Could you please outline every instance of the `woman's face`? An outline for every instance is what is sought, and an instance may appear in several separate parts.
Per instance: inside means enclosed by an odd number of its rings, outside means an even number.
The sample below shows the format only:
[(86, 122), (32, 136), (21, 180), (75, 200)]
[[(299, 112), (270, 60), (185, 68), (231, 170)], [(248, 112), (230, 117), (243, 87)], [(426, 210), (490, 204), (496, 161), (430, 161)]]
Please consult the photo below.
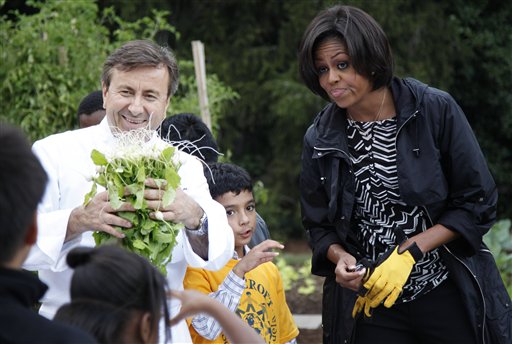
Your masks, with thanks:
[(351, 57), (349, 56), (345, 45), (340, 39), (334, 38), (328, 38), (319, 44), (315, 52), (315, 66), (319, 76), (319, 81), (320, 85), (334, 102), (341, 108), (347, 109), (361, 106), (361, 103), (372, 90), (372, 85), (367, 78), (357, 73), (352, 65)]

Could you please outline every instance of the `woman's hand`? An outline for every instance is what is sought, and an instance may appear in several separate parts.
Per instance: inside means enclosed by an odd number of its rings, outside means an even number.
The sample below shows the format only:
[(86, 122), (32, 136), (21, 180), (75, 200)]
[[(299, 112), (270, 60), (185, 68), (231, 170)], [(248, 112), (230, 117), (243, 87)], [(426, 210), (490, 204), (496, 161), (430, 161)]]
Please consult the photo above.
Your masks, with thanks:
[(366, 272), (366, 268), (356, 270), (356, 259), (351, 255), (347, 253), (341, 255), (336, 267), (335, 272), (336, 278), (336, 282), (345, 288), (352, 289), (350, 290), (358, 291), (362, 284), (364, 276)]
[(356, 270), (356, 258), (350, 254), (339, 244), (334, 244), (329, 247), (327, 256), (329, 260), (336, 264), (335, 272), (336, 278), (336, 282), (342, 287), (356, 291), (358, 291), (362, 284), (363, 278), (366, 272), (366, 268)]

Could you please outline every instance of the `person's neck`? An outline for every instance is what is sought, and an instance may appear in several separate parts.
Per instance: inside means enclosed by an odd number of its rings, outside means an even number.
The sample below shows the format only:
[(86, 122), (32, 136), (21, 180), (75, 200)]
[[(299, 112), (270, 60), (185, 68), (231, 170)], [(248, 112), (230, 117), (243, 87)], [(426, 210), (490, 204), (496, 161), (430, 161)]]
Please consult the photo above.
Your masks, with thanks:
[(5, 269), (21, 270), (24, 262), (27, 257), (31, 247), (32, 246), (26, 245), (16, 251), (15, 255), (8, 261), (0, 265), (0, 267), (7, 268)]
[(355, 121), (362, 122), (372, 122), (380, 120), (387, 119), (390, 112), (389, 105), (390, 104), (388, 94), (389, 90), (385, 87), (375, 91), (368, 95), (368, 99), (362, 102), (362, 104), (352, 107), (346, 109), (347, 113), (347, 117)]
[(3, 264), (0, 264), (0, 267), (6, 269), (17, 270), (21, 270), (22, 268), (22, 264), (24, 260), (20, 260), (15, 258)]
[(244, 250), (244, 246), (235, 246), (235, 252), (237, 253), (238, 257), (239, 258), (243, 258), (245, 254)]

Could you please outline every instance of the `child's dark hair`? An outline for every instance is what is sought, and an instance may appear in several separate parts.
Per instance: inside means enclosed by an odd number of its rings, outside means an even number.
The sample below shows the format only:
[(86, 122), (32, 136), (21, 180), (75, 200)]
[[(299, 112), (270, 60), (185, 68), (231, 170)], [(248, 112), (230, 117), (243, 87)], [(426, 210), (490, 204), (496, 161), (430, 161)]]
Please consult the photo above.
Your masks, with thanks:
[(216, 141), (212, 133), (206, 124), (202, 121), (200, 117), (191, 113), (181, 113), (164, 118), (158, 131), (162, 139), (171, 143), (184, 151), (201, 159), (206, 163), (217, 162), (219, 153)]
[[(67, 263), (74, 271), (71, 283), (71, 306), (81, 309), (89, 309), (84, 303), (91, 302), (95, 304), (104, 303), (103, 309), (113, 308), (120, 315), (116, 320), (117, 324), (102, 325), (103, 329), (97, 329), (106, 333), (115, 334), (115, 329), (119, 330), (123, 326), (122, 319), (127, 318), (128, 311), (148, 311), (151, 315), (151, 325), (158, 329), (158, 323), (163, 311), (165, 319), (169, 319), (169, 312), (166, 293), (167, 282), (164, 276), (144, 258), (119, 247), (111, 245), (107, 245), (94, 248), (79, 247), (70, 251), (67, 257)], [(169, 328), (166, 324), (166, 336), (169, 337)], [(72, 312), (67, 308), (66, 313)], [(108, 331), (104, 329), (110, 326)]]
[(112, 344), (119, 343), (121, 338), (123, 338), (123, 333), (130, 324), (133, 314), (133, 310), (116, 306), (107, 302), (88, 299), (77, 299), (60, 307), (54, 317), (53, 320), (77, 327), (91, 334), (99, 343), (106, 344)]
[(226, 193), (231, 192), (238, 194), (243, 191), (247, 191), (252, 192), (253, 186), (249, 173), (241, 167), (230, 163), (213, 163), (208, 165), (211, 171), (205, 171), (205, 175), (209, 186), (211, 196), (214, 199)]
[(103, 110), (103, 96), (101, 90), (97, 90), (90, 93), (83, 98), (80, 102), (77, 111), (77, 119), (81, 115), (86, 115), (88, 116), (98, 110)]
[(47, 175), (38, 159), (33, 153), (29, 142), (22, 131), (16, 127), (0, 121), (0, 230), (0, 265), (10, 261), (22, 246), (30, 224), (33, 220), (39, 202), (43, 196), (47, 181)]

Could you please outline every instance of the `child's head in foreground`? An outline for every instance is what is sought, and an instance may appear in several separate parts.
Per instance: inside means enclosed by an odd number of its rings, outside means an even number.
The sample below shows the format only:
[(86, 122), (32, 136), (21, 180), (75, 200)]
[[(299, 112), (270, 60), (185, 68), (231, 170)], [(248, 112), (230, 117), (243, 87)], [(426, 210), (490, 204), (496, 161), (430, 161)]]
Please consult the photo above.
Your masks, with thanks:
[(235, 249), (240, 257), (243, 256), (243, 247), (248, 244), (256, 227), (256, 206), (252, 191), (253, 185), (250, 176), (246, 170), (239, 166), (228, 163), (213, 163), (209, 165), (211, 171), (206, 171), (205, 175), (208, 181), (211, 197), (224, 206), (227, 215), (228, 221), (233, 231), (235, 240)]
[[(143, 257), (119, 247), (112, 245), (103, 245), (95, 248), (83, 247), (77, 247), (70, 251), (67, 257), (67, 264), (74, 269), (70, 290), (71, 302), (60, 307), (54, 319), (63, 322), (76, 326), (94, 335), (99, 343), (155, 343), (159, 341), (159, 323), (162, 317), (169, 320), (169, 312), (166, 293), (167, 281), (163, 275)], [(170, 337), (170, 329), (166, 323), (164, 341)]]

